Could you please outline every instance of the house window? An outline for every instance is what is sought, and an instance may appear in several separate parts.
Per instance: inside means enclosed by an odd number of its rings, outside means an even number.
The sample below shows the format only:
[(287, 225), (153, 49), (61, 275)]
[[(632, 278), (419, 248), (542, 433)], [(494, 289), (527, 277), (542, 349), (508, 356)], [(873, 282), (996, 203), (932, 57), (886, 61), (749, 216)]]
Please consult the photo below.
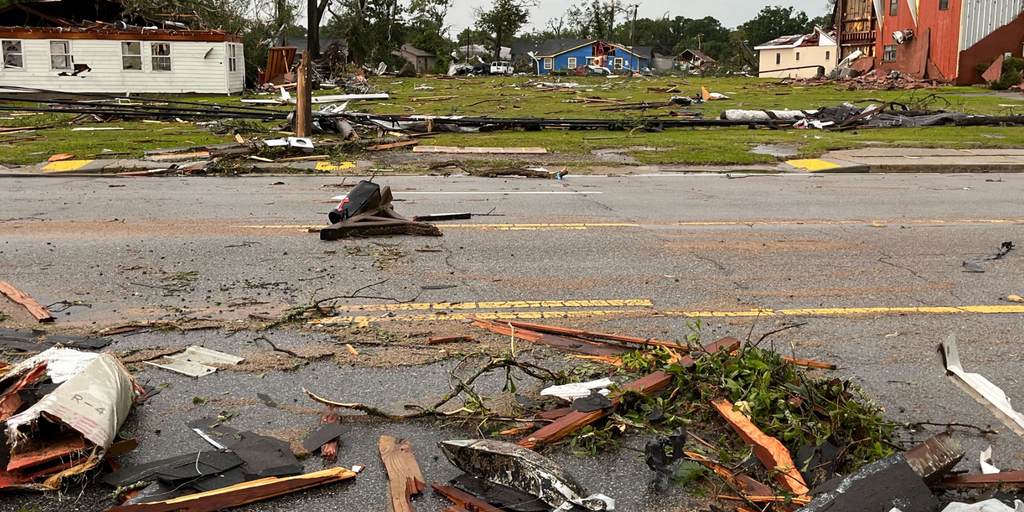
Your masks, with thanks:
[(614, 59), (614, 68), (617, 69), (623, 69), (624, 65), (624, 59), (620, 57)]
[(22, 41), (18, 40), (0, 40), (0, 46), (2, 46), (3, 62), (3, 69), (24, 69), (23, 51), (22, 46)]
[(72, 69), (72, 64), (71, 45), (70, 41), (50, 41), (49, 45), (50, 51), (51, 69), (56, 70), (68, 70)]
[(830, 51), (826, 51), (825, 54), (825, 60), (828, 61), (830, 60)]
[(551, 58), (544, 58), (543, 65), (544, 69), (547, 70), (551, 70), (553, 67), (553, 59)]
[(594, 57), (586, 57), (586, 64), (589, 65), (596, 65), (596, 58)]
[(170, 43), (151, 43), (151, 58), (153, 71), (172, 71), (171, 50)]
[(780, 65), (781, 63), (781, 53), (777, 53), (776, 56), (776, 65)]
[(949, 8), (949, 0), (939, 0), (939, 10), (948, 10)]
[(571, 69), (576, 69), (577, 67), (577, 58), (573, 57), (571, 57), (567, 59), (568, 68)]
[(798, 61), (800, 60), (800, 54), (801, 53), (797, 52), (795, 54), (795, 60)]
[(122, 60), (122, 70), (136, 70), (140, 71), (143, 69), (142, 65), (141, 42), (121, 42)]
[(883, 61), (892, 61), (896, 60), (897, 49), (897, 45), (884, 45), (883, 50)]
[(890, 0), (889, 13), (890, 16), (896, 16), (898, 13), (898, 4), (899, 0)]
[(228, 63), (230, 72), (235, 72), (237, 69), (237, 45), (233, 44), (228, 44)]

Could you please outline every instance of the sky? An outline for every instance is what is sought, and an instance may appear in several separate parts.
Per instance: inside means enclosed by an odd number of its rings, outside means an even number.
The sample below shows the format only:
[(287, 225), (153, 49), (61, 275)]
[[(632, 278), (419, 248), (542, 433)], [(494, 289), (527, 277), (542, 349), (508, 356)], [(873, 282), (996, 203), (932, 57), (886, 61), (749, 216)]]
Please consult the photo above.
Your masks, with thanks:
[[(790, 0), (773, 3), (766, 3), (761, 0), (719, 0), (683, 3), (678, 1), (622, 0), (627, 4), (639, 3), (638, 18), (658, 19), (667, 15), (671, 18), (682, 16), (690, 18), (716, 17), (725, 27), (732, 28), (745, 22), (754, 17), (766, 5), (794, 6), (798, 10), (804, 10), (810, 19), (825, 14), (827, 0)], [(465, 28), (473, 25), (473, 9), (479, 7), (486, 8), (491, 5), (491, 0), (454, 0), (453, 5), (448, 14), (447, 23), (452, 26), (451, 35), (453, 37)], [(532, 12), (530, 19), (530, 26), (542, 29), (547, 20), (563, 14), (568, 7), (577, 2), (569, 1), (538, 0), (539, 7)], [(618, 22), (625, 21), (625, 15), (620, 15)], [(581, 5), (586, 0), (577, 0)]]

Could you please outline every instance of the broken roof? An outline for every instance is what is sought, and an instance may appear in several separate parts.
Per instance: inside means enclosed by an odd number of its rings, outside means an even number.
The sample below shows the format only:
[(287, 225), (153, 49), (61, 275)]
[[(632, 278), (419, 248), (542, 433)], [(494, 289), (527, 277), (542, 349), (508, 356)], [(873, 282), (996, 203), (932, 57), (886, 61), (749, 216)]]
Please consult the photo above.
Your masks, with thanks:
[[(784, 35), (753, 48), (756, 50), (772, 48), (789, 48), (819, 46), (833, 46), (836, 44), (834, 34), (827, 33), (816, 27), (813, 33), (808, 34), (796, 35)], [(824, 42), (821, 37), (824, 37)]]
[(711, 57), (699, 50), (690, 49), (686, 49), (679, 55), (679, 59), (684, 61), (691, 62), (695, 59), (699, 59), (705, 62), (710, 63), (717, 63), (716, 59)]

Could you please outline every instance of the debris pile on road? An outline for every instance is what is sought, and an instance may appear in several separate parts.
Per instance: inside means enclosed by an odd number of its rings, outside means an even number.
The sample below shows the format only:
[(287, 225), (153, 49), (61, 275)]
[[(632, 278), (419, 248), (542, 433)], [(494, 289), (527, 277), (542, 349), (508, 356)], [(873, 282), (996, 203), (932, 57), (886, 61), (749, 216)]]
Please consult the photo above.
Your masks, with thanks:
[(346, 237), (360, 237), (399, 234), (404, 233), (428, 236), (442, 236), (440, 230), (432, 224), (410, 220), (396, 213), (392, 205), (393, 197), (390, 187), (386, 186), (382, 189), (376, 184), (365, 180), (359, 182), (346, 196), (340, 197), (341, 203), (328, 214), (330, 225), (319, 230), (321, 240), (336, 240)]
[(58, 489), (63, 479), (81, 475), (99, 466), (105, 459), (131, 449), (134, 445), (114, 447), (118, 432), (134, 405), (146, 396), (144, 390), (111, 353), (94, 354), (61, 347), (53, 347), (8, 368), (0, 380), (0, 421), (10, 449), (0, 454), (0, 488), (20, 488), (38, 490)]

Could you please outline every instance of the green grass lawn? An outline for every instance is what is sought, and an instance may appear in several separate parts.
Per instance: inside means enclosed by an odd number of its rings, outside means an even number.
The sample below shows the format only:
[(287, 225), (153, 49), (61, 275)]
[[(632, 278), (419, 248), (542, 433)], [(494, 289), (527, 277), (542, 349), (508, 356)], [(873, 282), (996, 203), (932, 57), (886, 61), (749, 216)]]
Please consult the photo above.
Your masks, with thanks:
[[(648, 87), (678, 86), (684, 95), (697, 96), (702, 86), (731, 97), (726, 99), (686, 108), (714, 118), (726, 109), (809, 109), (849, 102), (862, 106), (889, 101), (901, 102), (912, 108), (937, 109), (987, 115), (1024, 114), (1024, 94), (1017, 100), (986, 93), (984, 89), (968, 87), (943, 87), (936, 90), (852, 91), (841, 85), (793, 86), (755, 78), (636, 78), (610, 79), (599, 77), (477, 77), (465, 79), (393, 78), (371, 79), (379, 91), (391, 93), (391, 100), (371, 103), (350, 103), (350, 107), (377, 114), (419, 114), (509, 117), (600, 118), (638, 119), (669, 115), (670, 109), (619, 112), (604, 110), (610, 105), (581, 103), (578, 98), (597, 98), (627, 101), (665, 101), (674, 94), (648, 92)], [(829, 150), (853, 148), (868, 143), (890, 146), (954, 148), (1024, 146), (1024, 127), (866, 129), (838, 132), (811, 130), (776, 130), (737, 128), (671, 129), (663, 133), (553, 130), (541, 132), (508, 131), (473, 134), (442, 134), (432, 138), (429, 144), (465, 146), (538, 146), (547, 148), (554, 158), (580, 171), (593, 162), (590, 150), (621, 147), (640, 164), (766, 164), (778, 161), (778, 157), (749, 152), (757, 144), (782, 144), (791, 146), (802, 156), (817, 156)], [(218, 134), (189, 122), (155, 124), (138, 121), (77, 125), (125, 128), (117, 131), (74, 132), (68, 124), (73, 115), (42, 114), (0, 119), (0, 126), (56, 126), (29, 134), (0, 134), (0, 163), (35, 164), (56, 153), (73, 153), (78, 158), (138, 158), (148, 149), (232, 142), (233, 133)], [(202, 103), (241, 106), (238, 97), (189, 95), (185, 97), (161, 97)], [(276, 136), (268, 130), (277, 124), (246, 122), (240, 123), (242, 135)], [(529, 81), (576, 82), (584, 87), (555, 91), (538, 91)], [(3, 142), (36, 134), (42, 139), (7, 143)], [(376, 154), (338, 154), (342, 158), (368, 158)], [(335, 94), (339, 91), (317, 91), (318, 95)], [(434, 90), (414, 90), (419, 86), (430, 86)]]

